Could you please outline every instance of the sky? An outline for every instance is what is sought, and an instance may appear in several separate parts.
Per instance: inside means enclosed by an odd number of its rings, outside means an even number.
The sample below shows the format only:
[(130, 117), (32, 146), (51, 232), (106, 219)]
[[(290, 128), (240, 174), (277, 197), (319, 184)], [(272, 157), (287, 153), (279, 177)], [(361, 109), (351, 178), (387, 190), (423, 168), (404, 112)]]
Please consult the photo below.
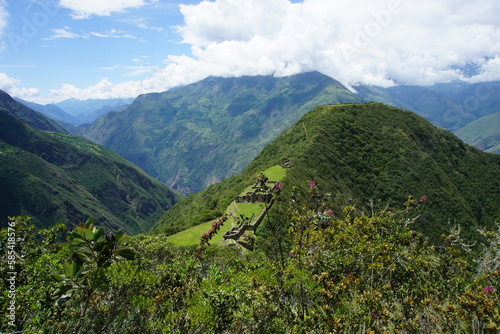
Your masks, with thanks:
[(283, 0), (0, 0), (0, 88), (12, 95), (26, 100), (44, 104), (70, 99), (94, 99), (134, 97), (144, 93), (159, 92), (201, 80), (208, 76), (235, 77), (245, 75), (266, 75), (285, 76), (315, 70), (332, 77), (353, 90), (360, 83), (386, 87), (397, 85), (426, 85), (454, 80), (477, 82), (500, 80), (500, 1), (492, 0)]

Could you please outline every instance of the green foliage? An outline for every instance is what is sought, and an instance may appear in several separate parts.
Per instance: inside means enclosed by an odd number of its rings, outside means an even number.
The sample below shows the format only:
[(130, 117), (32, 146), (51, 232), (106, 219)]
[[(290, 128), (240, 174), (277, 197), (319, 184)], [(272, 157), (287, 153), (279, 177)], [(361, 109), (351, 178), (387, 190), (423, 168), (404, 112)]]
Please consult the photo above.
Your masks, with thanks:
[[(79, 226), (68, 235), (69, 239), (68, 249), (71, 253), (71, 262), (63, 263), (63, 270), (53, 274), (54, 279), (59, 283), (58, 289), (52, 294), (58, 298), (56, 304), (66, 310), (65, 315), (68, 316), (63, 330), (75, 333), (80, 332), (84, 333), (88, 325), (86, 325), (92, 317), (92, 311), (91, 302), (96, 302), (103, 298), (103, 289), (107, 289), (111, 286), (127, 285), (130, 280), (122, 277), (117, 281), (115, 275), (126, 272), (118, 265), (118, 274), (116, 273), (117, 267), (113, 267), (110, 274), (107, 268), (121, 259), (134, 260), (136, 256), (134, 249), (125, 247), (130, 238), (121, 231), (114, 233), (110, 232), (106, 233), (102, 227), (98, 228), (93, 224), (93, 219), (89, 219), (86, 223)], [(114, 309), (110, 310), (104, 307), (105, 311), (110, 311), (107, 315), (107, 319), (93, 319), (92, 327), (97, 328), (102, 323), (104, 327), (117, 316)], [(119, 308), (118, 304), (113, 304), (121, 300), (116, 297), (112, 302), (112, 308)], [(129, 266), (130, 272), (137, 274)], [(139, 275), (134, 280), (144, 278)]]
[[(57, 325), (53, 315), (57, 311), (54, 305), (55, 299), (52, 294), (57, 285), (51, 276), (51, 271), (59, 267), (64, 257), (64, 251), (56, 241), (61, 239), (61, 233), (67, 228), (62, 224), (57, 224), (49, 228), (36, 231), (28, 216), (9, 217), (8, 227), (0, 229), (0, 274), (1, 304), (0, 332), (13, 332), (24, 330), (28, 332), (37, 333), (44, 327), (49, 332), (55, 333)], [(14, 316), (15, 321), (7, 315)], [(7, 308), (13, 306), (12, 311)]]
[[(333, 202), (317, 181), (309, 186), (296, 188), (293, 199), (281, 198), (280, 216), (289, 228), (281, 231), (288, 235), (289, 241), (276, 248), (284, 257), (265, 250), (243, 254), (238, 247), (205, 247), (201, 262), (194, 249), (176, 248), (166, 242), (166, 237), (158, 235), (141, 235), (129, 238), (118, 233), (114, 237), (93, 225), (92, 220), (68, 233), (68, 244), (53, 244), (58, 229), (40, 232), (46, 237), (38, 242), (27, 218), (14, 217), (19, 253), (24, 257), (17, 268), (20, 277), (16, 283), (16, 321), (14, 329), (6, 321), (5, 308), (2, 303), (0, 330), (51, 333), (354, 333), (414, 333), (418, 332), (447, 333), (496, 333), (500, 327), (499, 290), (500, 275), (498, 263), (500, 228), (483, 231), (484, 243), (479, 252), (471, 252), (457, 231), (444, 235), (440, 245), (433, 247), (421, 233), (411, 230), (419, 211), (428, 204), (424, 198), (417, 200), (410, 197), (402, 210), (384, 207), (364, 216), (350, 206), (341, 211), (330, 212)], [(0, 232), (2, 251), (2, 277), (6, 277), (8, 230), (3, 228)]]

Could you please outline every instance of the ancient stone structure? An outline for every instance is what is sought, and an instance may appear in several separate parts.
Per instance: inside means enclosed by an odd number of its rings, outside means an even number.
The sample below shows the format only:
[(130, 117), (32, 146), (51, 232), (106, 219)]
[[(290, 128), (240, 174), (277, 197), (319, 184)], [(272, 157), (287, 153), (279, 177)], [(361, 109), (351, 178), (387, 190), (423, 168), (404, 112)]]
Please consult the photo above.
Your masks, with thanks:
[(265, 215), (272, 206), (275, 200), (271, 197), (270, 201), (266, 207), (253, 224), (246, 224), (236, 227), (232, 227), (232, 229), (226, 232), (223, 236), (223, 240), (232, 239), (239, 243), (243, 246), (250, 249), (249, 247), (253, 248), (253, 246), (245, 242), (239, 242), (238, 240), (246, 231), (250, 231), (255, 232), (258, 227), (262, 221), (264, 219)]
[(292, 159), (288, 159), (279, 164), (279, 166), (283, 167), (281, 168), (291, 168), (295, 166), (292, 162), (291, 164)]
[[(256, 178), (255, 183), (252, 187), (253, 191), (250, 191), (243, 195), (236, 196), (235, 201), (237, 203), (263, 203), (267, 205), (258, 218), (254, 222), (253, 224), (245, 224), (233, 228), (225, 233), (223, 237), (223, 240), (231, 239), (249, 250), (253, 250), (253, 242), (240, 241), (239, 238), (247, 231), (255, 232), (267, 213), (274, 203), (275, 200), (272, 194), (281, 191), (282, 185), (281, 183), (275, 181), (271, 181), (262, 173)], [(289, 159), (284, 161), (279, 165), (283, 168), (290, 168), (294, 166)]]
[(242, 196), (237, 196), (235, 200), (236, 200), (236, 203), (270, 203), (270, 202), (272, 198), (272, 194), (270, 193), (266, 193), (255, 190), (256, 191), (250, 192)]

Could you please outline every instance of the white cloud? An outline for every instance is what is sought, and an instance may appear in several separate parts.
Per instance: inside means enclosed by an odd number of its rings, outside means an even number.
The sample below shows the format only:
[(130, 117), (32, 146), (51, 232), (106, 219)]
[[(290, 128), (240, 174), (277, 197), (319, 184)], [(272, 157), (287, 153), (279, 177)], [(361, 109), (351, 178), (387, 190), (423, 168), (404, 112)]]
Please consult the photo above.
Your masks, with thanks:
[(106, 71), (114, 70), (120, 68), (120, 65), (112, 65), (114, 66), (109, 66), (101, 67), (101, 70), (108, 70)]
[[(484, 57), (496, 58), (500, 53), (500, 2), (492, 0), (479, 0), (474, 2), (459, 0), (424, 0), (417, 2), (406, 0), (376, 0), (368, 2), (362, 0), (340, 1), (305, 0), (301, 3), (293, 4), (286, 0), (218, 0), (214, 2), (204, 1), (197, 5), (181, 5), (181, 11), (185, 17), (185, 24), (177, 28), (185, 43), (193, 44), (193, 54), (197, 63), (206, 64), (217, 75), (269, 74), (286, 75), (317, 69), (349, 86), (358, 82), (388, 86), (396, 82), (406, 84), (431, 84), (435, 82), (456, 79), (468, 79), (456, 69), (470, 63), (480, 63)], [(489, 73), (491, 78), (500, 79), (500, 72), (492, 66), (482, 65), (481, 69)]]
[(136, 37), (132, 35), (115, 29), (110, 30), (103, 33), (97, 32), (90, 32), (85, 36), (91, 36), (105, 38), (118, 38), (116, 39), (123, 38), (136, 39)]
[[(191, 45), (192, 56), (168, 56), (164, 67), (153, 72), (149, 78), (109, 86), (106, 90), (99, 88), (101, 83), (88, 89), (79, 89), (74, 93), (84, 96), (92, 90), (104, 97), (135, 96), (146, 92), (163, 91), (169, 88), (194, 82), (208, 76), (274, 75), (281, 76), (316, 70), (328, 75), (349, 86), (361, 83), (390, 86), (398, 83), (424, 85), (456, 79), (473, 81), (486, 80), (500, 80), (500, 2), (496, 0), (477, 0), (473, 2), (464, 0), (422, 0), (418, 1), (402, 0), (350, 0), (305, 0), (299, 4), (285, 0), (216, 0), (201, 2), (195, 5), (180, 5), (181, 12), (184, 16), (184, 24), (176, 28), (185, 43)], [(471, 76), (460, 69), (468, 65), (478, 68), (478, 72)], [(68, 95), (74, 87), (64, 86), (54, 94)]]
[(146, 4), (144, 0), (60, 0), (60, 6), (72, 10), (71, 17), (75, 19), (89, 19), (92, 15), (103, 16), (108, 16), (115, 12), (121, 12), (128, 8), (137, 8)]
[(69, 31), (69, 27), (66, 27), (62, 28), (58, 28), (52, 29), (52, 35), (46, 38), (42, 38), (45, 40), (49, 40), (67, 38), (88, 38), (87, 36), (75, 33)]
[(11, 77), (4, 73), (0, 73), (0, 89), (4, 91), (13, 96), (21, 98), (28, 98), (39, 95), (39, 90), (36, 88), (19, 87), (21, 80)]
[(52, 29), (52, 34), (48, 37), (42, 39), (46, 40), (50, 40), (68, 38), (72, 39), (73, 38), (79, 38), (88, 39), (92, 37), (107, 38), (114, 38), (118, 39), (122, 38), (135, 39), (137, 38), (133, 35), (114, 29), (108, 31), (102, 32), (93, 32), (95, 31), (80, 33), (75, 33), (71, 32), (69, 27), (60, 28)]
[(141, 23), (136, 25), (138, 26), (137, 27), (144, 30), (151, 30), (159, 32), (161, 32), (163, 31), (163, 27), (148, 26), (148, 25)]

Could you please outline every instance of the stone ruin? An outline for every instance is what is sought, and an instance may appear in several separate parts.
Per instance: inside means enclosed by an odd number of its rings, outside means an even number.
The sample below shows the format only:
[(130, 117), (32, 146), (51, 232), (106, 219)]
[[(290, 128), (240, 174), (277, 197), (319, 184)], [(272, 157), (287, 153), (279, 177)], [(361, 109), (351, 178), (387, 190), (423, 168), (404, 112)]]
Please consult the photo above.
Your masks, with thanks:
[[(237, 227), (233, 227), (223, 235), (223, 240), (232, 239), (236, 242), (249, 250), (253, 250), (253, 243), (244, 242), (238, 239), (247, 231), (255, 232), (267, 213), (274, 203), (273, 193), (281, 189), (278, 185), (278, 181), (271, 181), (262, 173), (261, 173), (252, 187), (253, 191), (248, 192), (244, 195), (236, 196), (235, 201), (237, 203), (263, 203), (267, 205), (263, 211), (253, 224), (245, 224)], [(291, 163), (292, 159), (288, 159), (279, 164), (283, 168), (291, 168), (295, 165)]]
[(279, 164), (279, 166), (283, 167), (281, 168), (291, 168), (295, 166), (292, 162), (291, 164), (292, 159), (288, 159)]
[(238, 240), (246, 231), (250, 231), (255, 232), (262, 221), (264, 219), (265, 215), (275, 202), (274, 198), (271, 198), (263, 212), (258, 217), (253, 224), (245, 224), (237, 227), (233, 227), (223, 235), (223, 240), (232, 239), (236, 241), (237, 243), (250, 250), (253, 250), (253, 244)]

